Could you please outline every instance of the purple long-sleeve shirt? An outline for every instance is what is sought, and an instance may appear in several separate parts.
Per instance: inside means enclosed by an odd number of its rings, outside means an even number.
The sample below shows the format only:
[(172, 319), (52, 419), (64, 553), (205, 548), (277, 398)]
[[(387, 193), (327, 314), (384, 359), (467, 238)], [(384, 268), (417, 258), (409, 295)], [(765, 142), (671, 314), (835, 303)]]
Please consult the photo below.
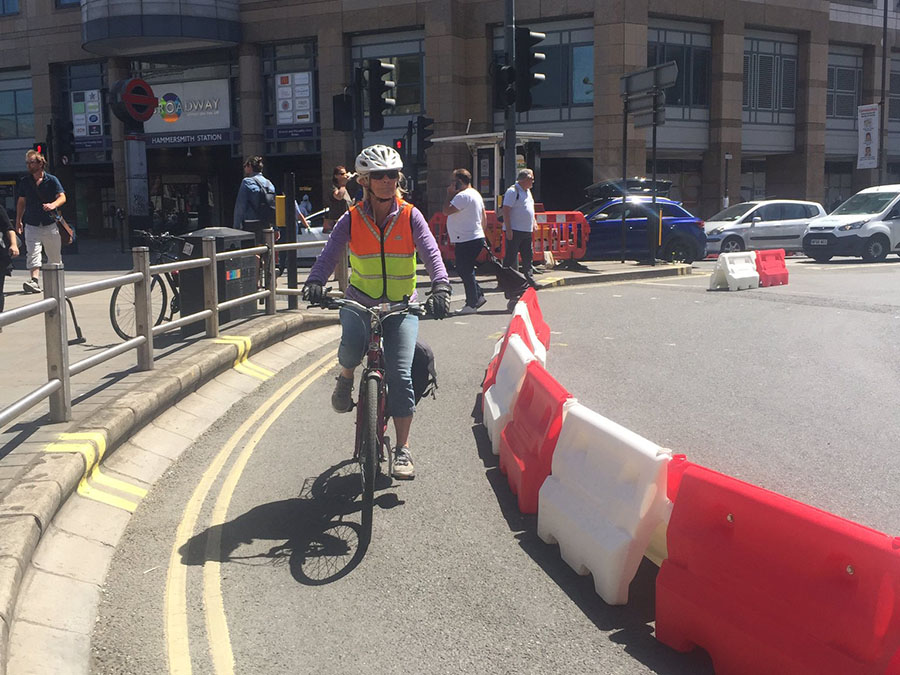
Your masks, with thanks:
[[(411, 213), (411, 228), (418, 256), (424, 264), (433, 283), (449, 283), (449, 278), (436, 242), (424, 217), (417, 208), (413, 207)], [(345, 247), (350, 241), (350, 212), (348, 211), (336, 223), (322, 252), (309, 272), (308, 280), (324, 284), (334, 271)], [(373, 306), (387, 299), (373, 299), (350, 285), (346, 292), (346, 297), (366, 306)], [(382, 228), (399, 210), (399, 202), (395, 200), (394, 205), (382, 224)], [(370, 204), (364, 201), (361, 206), (367, 215), (374, 220)], [(415, 290), (410, 299), (415, 302), (417, 295)]]

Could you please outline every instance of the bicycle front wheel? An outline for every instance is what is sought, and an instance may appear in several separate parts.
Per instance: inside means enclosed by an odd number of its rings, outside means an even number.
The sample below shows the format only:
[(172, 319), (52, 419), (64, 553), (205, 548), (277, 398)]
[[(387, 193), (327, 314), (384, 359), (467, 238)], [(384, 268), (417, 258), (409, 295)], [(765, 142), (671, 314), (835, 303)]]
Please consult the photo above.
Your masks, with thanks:
[[(124, 340), (132, 339), (136, 334), (135, 307), (135, 288), (133, 284), (127, 284), (114, 289), (110, 302), (109, 313), (111, 324), (116, 333)], [(159, 275), (152, 275), (150, 289), (150, 308), (151, 316), (154, 320), (153, 326), (160, 324), (163, 320), (168, 298), (167, 290)]]
[(378, 416), (380, 385), (380, 379), (373, 374), (367, 377), (365, 381), (365, 414), (361, 453), (359, 458), (362, 475), (362, 535), (365, 541), (369, 541), (371, 536), (374, 504), (374, 493), (378, 467), (380, 446), (378, 428)]

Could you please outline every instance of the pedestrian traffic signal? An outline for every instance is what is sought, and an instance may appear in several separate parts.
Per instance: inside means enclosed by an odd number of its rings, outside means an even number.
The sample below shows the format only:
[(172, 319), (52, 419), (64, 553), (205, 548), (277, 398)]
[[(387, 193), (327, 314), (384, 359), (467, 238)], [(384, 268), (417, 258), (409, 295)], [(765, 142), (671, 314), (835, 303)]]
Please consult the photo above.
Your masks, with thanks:
[(32, 150), (41, 154), (46, 157), (46, 151), (45, 153), (46, 148), (45, 144), (40, 142), (32, 144)]
[(418, 115), (416, 123), (416, 137), (417, 141), (416, 156), (417, 161), (421, 163), (426, 161), (426, 151), (433, 145), (432, 141), (428, 140), (434, 133), (432, 127), (434, 123), (434, 119)]
[(517, 112), (525, 112), (531, 109), (532, 105), (531, 88), (539, 84), (545, 80), (545, 74), (532, 70), (546, 59), (545, 54), (534, 51), (535, 46), (547, 38), (544, 33), (534, 32), (526, 27), (517, 27), (515, 34), (515, 52), (514, 61), (515, 83), (515, 103)]
[(513, 66), (500, 66), (495, 71), (495, 93), (496, 107), (500, 108), (504, 108), (514, 104), (516, 99), (515, 78), (515, 70)]
[(395, 87), (395, 82), (390, 80), (383, 80), (384, 76), (392, 74), (395, 69), (394, 65), (375, 59), (367, 60), (368, 82), (369, 122), (369, 131), (381, 131), (384, 127), (384, 114), (396, 105), (395, 99), (389, 97), (389, 91)]
[(402, 158), (406, 161), (407, 152), (407, 148), (406, 141), (405, 137), (393, 139), (393, 148), (399, 153)]
[(57, 121), (54, 127), (56, 133), (54, 141), (54, 154), (58, 161), (65, 163), (72, 159), (75, 153), (75, 145), (74, 126), (71, 121)]

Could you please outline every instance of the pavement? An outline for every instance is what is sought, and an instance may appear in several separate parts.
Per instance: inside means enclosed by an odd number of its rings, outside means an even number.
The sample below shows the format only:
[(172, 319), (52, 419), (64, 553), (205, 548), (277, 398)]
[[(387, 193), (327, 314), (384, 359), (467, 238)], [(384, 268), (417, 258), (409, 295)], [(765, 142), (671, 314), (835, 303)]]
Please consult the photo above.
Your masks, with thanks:
[[(50, 424), (45, 400), (0, 430), (0, 675), (6, 674), (10, 627), (18, 619), (17, 600), (24, 580), (36, 578), (34, 554), (43, 537), (54, 535), (54, 518), (74, 492), (90, 491), (92, 483), (105, 479), (99, 470), (139, 433), (163, 434), (167, 429), (154, 424), (162, 415), (199, 390), (210, 399), (225, 395), (215, 378), (234, 370), (250, 378), (258, 367), (247, 364), (246, 358), (309, 331), (335, 325), (337, 314), (288, 309), (287, 298), (279, 299), (276, 316), (260, 314), (223, 326), (221, 342), (195, 336), (182, 340), (178, 331), (156, 342), (154, 371), (137, 372), (134, 352), (125, 353), (72, 378), (72, 421)], [(0, 408), (5, 407), (46, 382), (43, 321), (36, 317), (4, 328), (0, 338)], [(612, 283), (691, 274), (691, 266), (661, 263), (656, 266), (593, 260), (575, 269), (548, 269), (535, 277), (541, 287), (595, 283)], [(78, 253), (64, 255), (67, 287), (129, 271), (132, 257), (115, 242), (81, 240)], [(121, 342), (110, 326), (108, 312), (110, 290), (76, 298), (74, 308), (84, 342), (70, 347), (70, 364)], [(6, 280), (6, 309), (12, 309), (32, 302), (41, 296), (23, 294), (21, 285), (27, 278), (20, 259), (12, 277)], [(488, 276), (479, 279), (488, 299), (488, 308), (507, 304)], [(179, 441), (184, 450), (203, 429), (182, 429)], [(460, 308), (464, 295), (460, 279), (450, 276), (454, 287), (454, 305)], [(424, 271), (420, 271), (420, 288), (430, 286)], [(127, 511), (128, 498), (116, 497), (119, 505)], [(302, 284), (309, 269), (300, 268), (298, 282)], [(70, 339), (76, 335), (70, 318)]]

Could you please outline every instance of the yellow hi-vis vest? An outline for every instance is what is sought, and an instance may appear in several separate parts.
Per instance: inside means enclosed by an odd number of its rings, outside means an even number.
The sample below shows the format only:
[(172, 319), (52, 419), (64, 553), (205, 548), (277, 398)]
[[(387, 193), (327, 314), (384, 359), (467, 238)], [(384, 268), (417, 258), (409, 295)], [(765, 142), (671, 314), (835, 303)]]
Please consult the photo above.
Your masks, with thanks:
[(411, 296), (415, 289), (416, 281), (416, 250), (412, 232), (411, 219), (412, 205), (401, 200), (399, 211), (386, 225), (383, 232), (364, 212), (360, 204), (350, 209), (351, 226), (349, 250), (351, 269), (350, 284), (374, 300), (385, 297), (392, 302), (402, 301), (405, 296)]

